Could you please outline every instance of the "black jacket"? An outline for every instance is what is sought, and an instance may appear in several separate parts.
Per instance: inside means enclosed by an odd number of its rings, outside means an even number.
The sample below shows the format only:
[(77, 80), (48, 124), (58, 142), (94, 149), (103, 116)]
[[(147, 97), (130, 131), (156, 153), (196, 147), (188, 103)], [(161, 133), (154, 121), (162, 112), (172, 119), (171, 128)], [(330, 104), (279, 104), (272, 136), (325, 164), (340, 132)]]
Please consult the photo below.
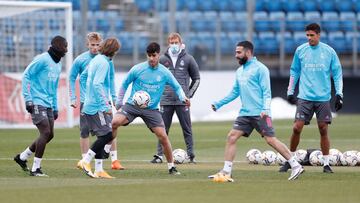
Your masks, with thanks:
[[(199, 68), (194, 58), (183, 49), (180, 53), (177, 60), (177, 61), (174, 67), (170, 56), (168, 53), (168, 49), (160, 58), (160, 63), (166, 67), (167, 67), (177, 80), (181, 86), (185, 94), (188, 98), (192, 98), (200, 83), (200, 77)], [(180, 101), (177, 96), (173, 89), (168, 85), (167, 85), (162, 96), (161, 100), (160, 105), (186, 105)], [(191, 78), (191, 84), (189, 83)]]

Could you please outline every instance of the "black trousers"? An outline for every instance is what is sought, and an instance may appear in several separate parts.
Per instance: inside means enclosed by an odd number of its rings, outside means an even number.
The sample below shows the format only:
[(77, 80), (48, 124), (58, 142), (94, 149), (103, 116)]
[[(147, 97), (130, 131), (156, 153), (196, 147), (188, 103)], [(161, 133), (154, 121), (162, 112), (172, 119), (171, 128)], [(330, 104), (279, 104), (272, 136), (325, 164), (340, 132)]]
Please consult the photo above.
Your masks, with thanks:
[[(179, 121), (182, 128), (184, 140), (185, 140), (186, 148), (187, 152), (190, 157), (194, 157), (194, 151), (193, 147), (194, 147), (192, 131), (192, 127), (190, 113), (190, 108), (184, 105), (163, 105), (165, 106), (161, 106), (160, 110), (162, 114), (162, 118), (163, 118), (167, 135), (169, 135), (170, 128), (172, 123), (173, 113), (174, 115), (175, 111)], [(157, 154), (162, 156), (163, 154), (163, 150), (161, 145), (159, 141), (158, 143), (157, 150)]]

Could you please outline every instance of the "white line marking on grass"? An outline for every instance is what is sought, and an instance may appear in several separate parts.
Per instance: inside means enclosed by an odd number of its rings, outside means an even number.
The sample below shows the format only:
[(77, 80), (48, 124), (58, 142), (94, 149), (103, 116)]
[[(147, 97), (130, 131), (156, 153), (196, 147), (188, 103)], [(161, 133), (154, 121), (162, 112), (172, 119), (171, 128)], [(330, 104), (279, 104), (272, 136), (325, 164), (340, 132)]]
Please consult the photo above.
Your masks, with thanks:
[[(51, 161), (77, 161), (80, 159), (70, 158), (45, 158), (42, 160)], [(225, 161), (221, 160), (216, 160), (212, 161), (206, 160), (200, 161), (196, 160), (197, 162), (202, 163), (222, 163)], [(150, 161), (148, 160), (120, 160), (123, 162), (146, 162), (150, 163)], [(14, 159), (12, 158), (8, 158), (0, 157), (0, 161), (9, 161)], [(233, 161), (236, 163), (247, 163), (247, 161)]]

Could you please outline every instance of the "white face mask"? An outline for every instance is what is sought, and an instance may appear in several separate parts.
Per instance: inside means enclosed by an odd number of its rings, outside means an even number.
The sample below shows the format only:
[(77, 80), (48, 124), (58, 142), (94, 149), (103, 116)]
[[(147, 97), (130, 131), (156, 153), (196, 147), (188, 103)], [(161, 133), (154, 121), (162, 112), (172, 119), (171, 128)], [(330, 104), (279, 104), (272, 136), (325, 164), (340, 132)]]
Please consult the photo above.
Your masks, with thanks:
[(170, 50), (172, 54), (176, 54), (179, 53), (180, 49), (180, 45), (178, 44), (171, 44), (170, 46)]

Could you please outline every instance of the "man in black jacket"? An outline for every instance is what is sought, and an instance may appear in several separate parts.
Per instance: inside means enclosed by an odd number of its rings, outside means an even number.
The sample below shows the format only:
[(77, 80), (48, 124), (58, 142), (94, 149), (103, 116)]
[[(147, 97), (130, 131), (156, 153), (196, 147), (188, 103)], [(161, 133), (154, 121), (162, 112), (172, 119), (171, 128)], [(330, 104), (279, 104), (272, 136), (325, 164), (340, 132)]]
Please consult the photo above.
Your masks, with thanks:
[[(198, 65), (193, 57), (185, 51), (185, 46), (179, 33), (171, 33), (168, 37), (168, 43), (169, 47), (165, 53), (160, 59), (160, 63), (167, 67), (175, 77), (182, 87), (183, 90), (188, 98), (192, 98), (200, 83), (200, 77)], [(185, 142), (190, 163), (195, 163), (195, 156), (193, 146), (193, 139), (190, 112), (190, 108), (180, 101), (173, 90), (170, 86), (167, 86), (162, 96), (160, 104), (160, 109), (164, 122), (167, 134), (169, 135), (169, 130), (171, 125), (174, 112), (177, 114), (182, 129)], [(163, 150), (159, 142), (157, 148), (157, 153), (151, 161), (151, 163), (162, 163)]]

